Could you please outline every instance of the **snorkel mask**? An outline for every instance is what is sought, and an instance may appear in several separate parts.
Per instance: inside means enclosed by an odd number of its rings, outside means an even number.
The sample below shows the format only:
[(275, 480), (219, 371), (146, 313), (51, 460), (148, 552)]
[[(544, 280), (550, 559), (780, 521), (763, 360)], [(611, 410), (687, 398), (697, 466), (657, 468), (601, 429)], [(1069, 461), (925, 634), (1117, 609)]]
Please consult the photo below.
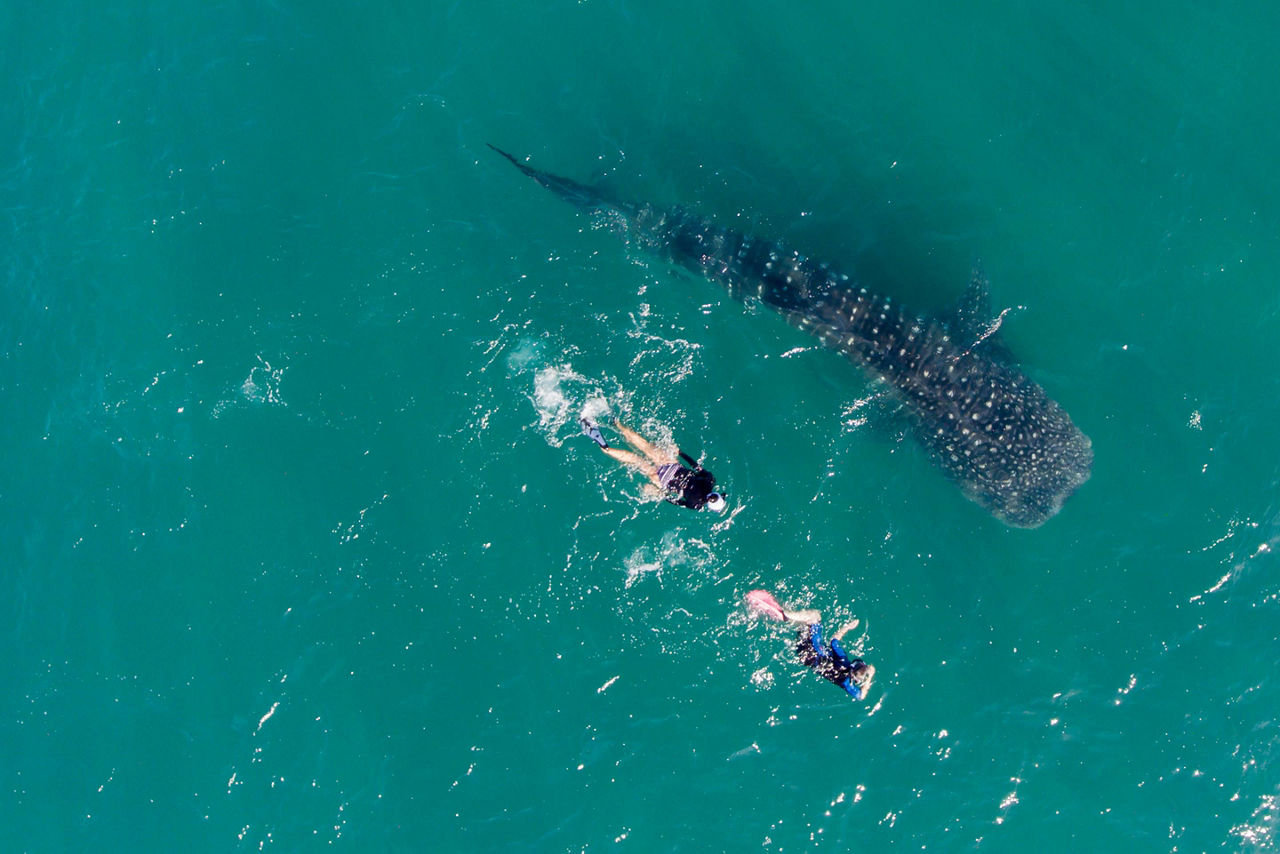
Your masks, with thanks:
[(727, 503), (723, 495), (717, 492), (712, 492), (707, 495), (705, 502), (705, 507), (716, 513), (720, 513), (725, 510)]

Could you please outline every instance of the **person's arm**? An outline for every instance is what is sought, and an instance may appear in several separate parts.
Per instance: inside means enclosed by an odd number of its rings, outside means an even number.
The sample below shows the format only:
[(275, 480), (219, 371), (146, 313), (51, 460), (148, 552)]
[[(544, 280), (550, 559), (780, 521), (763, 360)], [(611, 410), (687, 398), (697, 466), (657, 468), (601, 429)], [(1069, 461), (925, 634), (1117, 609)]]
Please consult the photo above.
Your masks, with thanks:
[(839, 685), (855, 700), (861, 700), (863, 697), (863, 692), (860, 686), (850, 679), (846, 679)]

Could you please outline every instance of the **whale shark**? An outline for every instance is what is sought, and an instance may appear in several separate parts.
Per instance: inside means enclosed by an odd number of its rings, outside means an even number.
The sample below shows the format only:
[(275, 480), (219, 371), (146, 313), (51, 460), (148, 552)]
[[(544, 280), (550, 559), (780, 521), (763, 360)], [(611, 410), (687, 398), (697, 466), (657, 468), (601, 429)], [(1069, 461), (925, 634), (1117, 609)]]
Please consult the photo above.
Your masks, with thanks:
[(1004, 315), (992, 316), (987, 278), (976, 271), (953, 313), (929, 318), (861, 285), (846, 274), (775, 242), (726, 228), (687, 209), (621, 199), (604, 190), (532, 168), (509, 153), (490, 145), (524, 174), (580, 210), (598, 216), (636, 245), (668, 262), (721, 284), (738, 300), (759, 300), (884, 382), (909, 415), (916, 438), (965, 495), (1009, 526), (1034, 529), (1058, 513), (1065, 501), (1090, 477), (1093, 458), (1091, 441), (1071, 420), (1066, 411), (1016, 365), (998, 331)]

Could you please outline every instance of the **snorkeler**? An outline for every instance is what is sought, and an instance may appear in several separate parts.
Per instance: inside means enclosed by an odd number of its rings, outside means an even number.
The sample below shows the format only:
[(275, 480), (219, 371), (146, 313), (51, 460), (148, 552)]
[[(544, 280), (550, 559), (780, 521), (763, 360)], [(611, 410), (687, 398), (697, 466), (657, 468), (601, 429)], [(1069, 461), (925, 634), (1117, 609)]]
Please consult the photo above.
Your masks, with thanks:
[(861, 658), (850, 659), (842, 647), (841, 640), (845, 633), (855, 628), (860, 622), (856, 619), (843, 626), (833, 634), (829, 645), (823, 645), (820, 613), (815, 610), (801, 610), (788, 613), (768, 591), (752, 590), (745, 597), (749, 609), (772, 619), (800, 624), (795, 650), (797, 656), (803, 664), (813, 669), (820, 675), (839, 686), (855, 700), (862, 700), (870, 686), (875, 673), (875, 666), (866, 664)]
[(609, 446), (603, 437), (597, 424), (586, 416), (579, 420), (583, 431), (610, 457), (641, 472), (649, 478), (650, 483), (645, 485), (645, 493), (694, 510), (706, 508), (718, 513), (723, 512), (727, 505), (724, 495), (717, 491), (714, 476), (698, 462), (677, 448), (675, 454), (654, 445), (615, 419), (611, 424), (627, 443), (639, 450), (641, 454)]

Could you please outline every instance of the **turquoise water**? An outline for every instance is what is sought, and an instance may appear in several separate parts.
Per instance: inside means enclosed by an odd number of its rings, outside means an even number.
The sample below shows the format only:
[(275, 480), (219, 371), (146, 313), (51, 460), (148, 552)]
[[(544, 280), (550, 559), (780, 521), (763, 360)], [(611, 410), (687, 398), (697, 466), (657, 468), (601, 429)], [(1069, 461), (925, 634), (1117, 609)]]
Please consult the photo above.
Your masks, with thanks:
[[(792, 10), (719, 3), (378, 4), (320, 11), (284, 4), (57, 4), (0, 9), (0, 244), (4, 251), (2, 366), (4, 685), (0, 740), (0, 849), (17, 851), (346, 849), (408, 851), (1274, 850), (1280, 817), (1278, 395), (1273, 338), (1280, 312), (1279, 82), (1272, 59), (1280, 18), (1268, 4), (818, 4)], [(961, 496), (912, 440), (879, 386), (768, 311), (734, 304), (712, 285), (667, 269), (553, 198), (485, 149), (486, 141), (629, 198), (683, 205), (829, 261), (924, 311), (944, 311), (982, 261), (1011, 351), (1095, 442), (1094, 476), (1042, 529), (1008, 529)], [(577, 433), (578, 412), (602, 406), (705, 457), (733, 499), (723, 520), (641, 501), (639, 485)], [(745, 617), (740, 597), (755, 586), (862, 626), (850, 640), (879, 671), (869, 702), (856, 704), (794, 663), (786, 634)]]

